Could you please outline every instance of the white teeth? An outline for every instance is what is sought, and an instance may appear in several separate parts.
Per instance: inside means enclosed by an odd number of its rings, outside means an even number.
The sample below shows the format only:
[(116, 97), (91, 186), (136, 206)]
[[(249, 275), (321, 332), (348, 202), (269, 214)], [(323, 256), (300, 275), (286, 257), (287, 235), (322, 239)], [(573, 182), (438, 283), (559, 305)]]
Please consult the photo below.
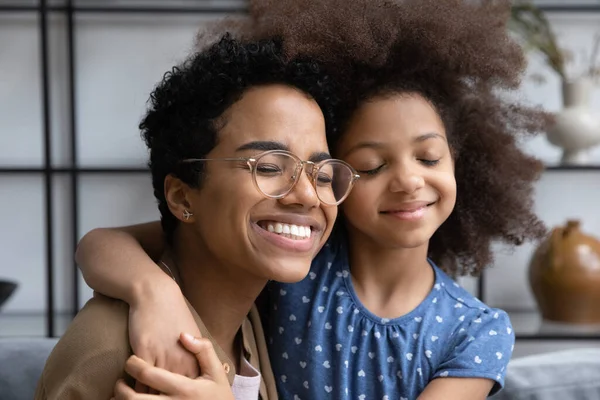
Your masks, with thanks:
[(299, 236), (299, 231), (298, 226), (294, 225), (291, 225), (290, 234), (292, 235)]
[(291, 224), (280, 223), (276, 222), (269, 222), (267, 223), (262, 223), (261, 226), (269, 232), (284, 235), (288, 235), (292, 238), (298, 239), (311, 238), (311, 227)]

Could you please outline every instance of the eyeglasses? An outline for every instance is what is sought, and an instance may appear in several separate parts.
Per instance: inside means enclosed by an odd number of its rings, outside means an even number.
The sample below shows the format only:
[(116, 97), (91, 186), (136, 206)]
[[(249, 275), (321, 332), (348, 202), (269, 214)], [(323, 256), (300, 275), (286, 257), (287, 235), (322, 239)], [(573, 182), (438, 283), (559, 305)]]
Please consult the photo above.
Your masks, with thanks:
[(184, 159), (181, 163), (192, 163), (210, 161), (234, 161), (245, 162), (249, 167), (255, 187), (266, 197), (276, 199), (282, 198), (289, 194), (297, 183), (304, 169), (311, 182), (320, 201), (327, 205), (338, 205), (348, 196), (355, 182), (360, 176), (351, 166), (342, 160), (328, 159), (320, 162), (304, 161), (292, 153), (281, 150), (270, 150), (253, 157), (241, 158)]

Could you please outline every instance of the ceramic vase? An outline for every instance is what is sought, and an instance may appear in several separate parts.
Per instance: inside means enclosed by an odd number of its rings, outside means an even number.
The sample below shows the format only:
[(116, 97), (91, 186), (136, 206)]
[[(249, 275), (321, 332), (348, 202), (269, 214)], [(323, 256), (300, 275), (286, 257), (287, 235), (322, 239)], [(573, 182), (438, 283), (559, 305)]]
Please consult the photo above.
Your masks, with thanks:
[(573, 81), (563, 81), (562, 86), (563, 109), (555, 115), (555, 121), (548, 131), (547, 136), (549, 142), (563, 150), (561, 164), (586, 165), (589, 161), (588, 152), (590, 148), (600, 144), (600, 110), (593, 111), (590, 106), (590, 95), (594, 84), (589, 78), (580, 78)]
[(583, 324), (600, 324), (600, 240), (582, 232), (580, 228), (580, 222), (576, 220), (571, 220), (564, 226), (555, 227), (550, 234), (540, 245), (533, 254), (529, 267), (529, 279), (531, 288), (543, 318), (550, 321)]

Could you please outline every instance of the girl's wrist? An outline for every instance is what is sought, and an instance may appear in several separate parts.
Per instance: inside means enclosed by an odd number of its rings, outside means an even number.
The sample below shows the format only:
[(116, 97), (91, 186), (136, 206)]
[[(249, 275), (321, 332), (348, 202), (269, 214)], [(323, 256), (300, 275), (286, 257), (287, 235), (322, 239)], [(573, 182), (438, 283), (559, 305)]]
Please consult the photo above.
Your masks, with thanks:
[(128, 294), (129, 298), (124, 299), (130, 306), (135, 307), (141, 303), (150, 302), (160, 298), (164, 298), (170, 294), (181, 295), (181, 290), (175, 281), (168, 275), (154, 265), (152, 272), (145, 273), (132, 283), (131, 290)]

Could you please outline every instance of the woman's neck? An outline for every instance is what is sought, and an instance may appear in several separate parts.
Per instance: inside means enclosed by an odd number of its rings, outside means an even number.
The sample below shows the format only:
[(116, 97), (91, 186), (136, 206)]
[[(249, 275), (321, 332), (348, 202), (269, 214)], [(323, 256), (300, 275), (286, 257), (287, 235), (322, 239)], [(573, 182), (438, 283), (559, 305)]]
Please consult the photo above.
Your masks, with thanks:
[(236, 364), (240, 363), (240, 346), (238, 338), (238, 334), (244, 321), (256, 299), (265, 286), (267, 281), (233, 267), (221, 264), (199, 246), (176, 246), (171, 254), (171, 258), (176, 269), (176, 280), (179, 284), (184, 295), (197, 312), (206, 328), (219, 346)]
[(353, 283), (357, 295), (365, 307), (375, 314), (383, 318), (396, 318), (406, 314), (418, 306), (429, 294), (434, 284), (435, 274), (427, 259), (428, 243), (415, 248), (408, 248), (386, 247), (374, 241), (355, 229), (350, 227), (348, 231), (349, 239), (349, 261)]

